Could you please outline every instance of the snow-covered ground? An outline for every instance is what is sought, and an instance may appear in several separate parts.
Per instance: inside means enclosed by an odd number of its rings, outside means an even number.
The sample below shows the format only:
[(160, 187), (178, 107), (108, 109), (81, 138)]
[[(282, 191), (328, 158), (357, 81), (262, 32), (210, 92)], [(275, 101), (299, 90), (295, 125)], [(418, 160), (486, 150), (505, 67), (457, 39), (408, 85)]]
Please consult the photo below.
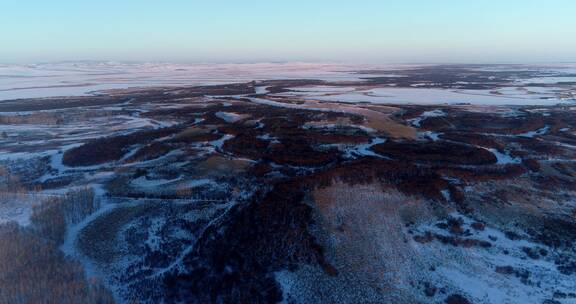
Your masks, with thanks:
[(229, 123), (233, 123), (240, 120), (245, 118), (247, 116), (239, 114), (230, 112), (218, 112), (214, 114), (219, 118)]
[(489, 94), (476, 91), (462, 91), (443, 89), (419, 88), (379, 88), (367, 90), (347, 90), (333, 89), (322, 86), (318, 87), (296, 88), (295, 91), (281, 94), (284, 96), (292, 96), (324, 101), (346, 102), (350, 103), (365, 102), (379, 104), (423, 104), (427, 105), (438, 104), (463, 104), (486, 105), (555, 105), (565, 101), (555, 98), (543, 99), (538, 95), (533, 95), (525, 94), (520, 96)]
[[(434, 281), (451, 285), (473, 298), (473, 303), (545, 303), (551, 289), (563, 292), (573, 291), (576, 286), (574, 281), (569, 276), (559, 273), (551, 257), (542, 257), (535, 259), (526, 257), (526, 248), (536, 251), (541, 249), (540, 245), (527, 240), (510, 240), (501, 230), (491, 227), (485, 227), (480, 231), (470, 228), (466, 231), (471, 232), (470, 238), (492, 243), (489, 248), (472, 247), (468, 248), (446, 248), (446, 245), (436, 241), (424, 245), (413, 242), (423, 255), (438, 264), (435, 273), (438, 277)], [(432, 223), (428, 226), (417, 227), (422, 231), (427, 231), (440, 235), (448, 235), (445, 231)], [(470, 227), (474, 221), (460, 214), (454, 213), (452, 217), (463, 221), (463, 226)], [(570, 301), (560, 303), (574, 303)], [(507, 270), (511, 273), (502, 270)]]
[(30, 217), (32, 213), (33, 206), (41, 202), (45, 197), (41, 195), (37, 195), (36, 193), (20, 193), (0, 192), (0, 224), (11, 222), (15, 222), (23, 226), (30, 224)]
[[(274, 122), (257, 115), (269, 108), (258, 109), (257, 104), (283, 107), (279, 113), (291, 119), (303, 117), (302, 129), (316, 129), (309, 132), (294, 132), (295, 139), (308, 133), (347, 135), (352, 128), (364, 130), (369, 140), (323, 146), (340, 150), (338, 161), (387, 158), (372, 150), (373, 146), (395, 139), (378, 129), (380, 125), (368, 123), (384, 120), (403, 107), (323, 103), (316, 100), (338, 100), (343, 97), (349, 102), (393, 103), (402, 100), (413, 103), (472, 102), (467, 98), (477, 99), (479, 103), (506, 101), (557, 102), (540, 98), (554, 93), (554, 89), (531, 90), (501, 89), (498, 93), (416, 88), (409, 89), (368, 87), (362, 83), (358, 87), (318, 86), (296, 87), (290, 93), (274, 94), (276, 86), (258, 85), (255, 93), (263, 96), (237, 95), (241, 102), (229, 100), (225, 105), (203, 113), (190, 112), (182, 128), (175, 126), (174, 134), (124, 146), (122, 157), (89, 166), (66, 166), (63, 161), (66, 152), (98, 137), (110, 137), (172, 126), (178, 123), (178, 116), (144, 115), (147, 111), (185, 107), (196, 110), (197, 102), (209, 103), (218, 97), (211, 96), (189, 103), (175, 99), (173, 103), (141, 103), (128, 101), (111, 106), (0, 114), (7, 122), (0, 125), (0, 179), (19, 175), (24, 183), (42, 183), (46, 188), (25, 193), (0, 193), (0, 224), (11, 220), (27, 227), (35, 204), (56, 195), (86, 186), (93, 189), (99, 205), (86, 217), (68, 225), (61, 248), (64, 253), (82, 263), (88, 276), (104, 278), (118, 298), (141, 289), (128, 290), (131, 282), (156, 286), (154, 280), (174, 270), (183, 270), (185, 261), (205, 232), (222, 225), (232, 207), (247, 202), (252, 190), (237, 172), (245, 172), (259, 161), (233, 152), (225, 142), (241, 135), (226, 134), (226, 123), (259, 122), (250, 133), (260, 140), (290, 145), (289, 139), (274, 127)], [(350, 250), (352, 260), (366, 252), (381, 277), (361, 276), (410, 288), (406, 280), (397, 282), (388, 274), (394, 274), (396, 258), (406, 266), (410, 260), (420, 259), (407, 272), (421, 273), (420, 265), (435, 265), (435, 273), (425, 276), (451, 292), (464, 293), (477, 303), (514, 303), (515, 298), (524, 303), (541, 303), (554, 287), (564, 293), (575, 287), (573, 280), (557, 271), (551, 256), (532, 261), (524, 256), (523, 247), (540, 249), (541, 245), (525, 240), (507, 240), (501, 228), (489, 226), (466, 237), (492, 243), (492, 248), (452, 248), (435, 240), (422, 244), (409, 239), (398, 211), (405, 204), (410, 212), (424, 203), (400, 195), (378, 194), (381, 188), (350, 188), (339, 186), (352, 195), (333, 210), (323, 210), (337, 224), (342, 213), (352, 206), (350, 220), (360, 219), (362, 225), (349, 225), (330, 236), (344, 235), (361, 226), (358, 237), (351, 238), (349, 245), (360, 243), (362, 250)], [(324, 79), (334, 81), (359, 80), (341, 65), (283, 64), (225, 65), (193, 65), (90, 63), (67, 65), (0, 66), (0, 96), (41, 96), (85, 94), (97, 87), (215, 84), (264, 79)], [(415, 139), (443, 142), (443, 133), (427, 130), (424, 121), (436, 117), (448, 120), (462, 107), (404, 107), (409, 110), (422, 108), (420, 116), (393, 126), (417, 127)], [(485, 134), (504, 139), (513, 136), (535, 141), (558, 135), (554, 124), (547, 121), (545, 127), (520, 134)], [(170, 141), (182, 130), (196, 129), (219, 135), (217, 140), (182, 143)], [(325, 169), (286, 165), (278, 161), (270, 164), (270, 172), (265, 178), (275, 179), (292, 171), (302, 174)], [(485, 148), (496, 156), (498, 165), (520, 164), (522, 160), (511, 145), (501, 149)], [(277, 270), (276, 275), (285, 295), (298, 293), (299, 285), (292, 272)], [(144, 250), (160, 251), (168, 247), (166, 265), (141, 266)], [(435, 217), (431, 221), (419, 222), (412, 228), (419, 235), (429, 232), (452, 238), (449, 231), (439, 228)], [(166, 145), (147, 154), (151, 158), (129, 159), (142, 149), (159, 143)], [(532, 273), (529, 281), (523, 282), (518, 273), (498, 273), (499, 266)], [(273, 96), (298, 96), (308, 100), (302, 103), (289, 103)], [(526, 112), (498, 109), (495, 115), (522, 117)], [(343, 118), (332, 113), (365, 115), (366, 121)], [(472, 219), (455, 212), (452, 217), (462, 218), (465, 227), (472, 227)], [(318, 112), (295, 117), (286, 108), (298, 113), (308, 109)], [(465, 107), (470, 110), (487, 111), (505, 107)], [(440, 190), (447, 201), (455, 200), (450, 190)], [(354, 274), (372, 271), (361, 263)], [(567, 124), (559, 131), (573, 133), (573, 124)], [(136, 279), (141, 271), (149, 271), (140, 283)], [(247, 101), (254, 103), (244, 110), (238, 106)], [(568, 142), (557, 144), (571, 149), (576, 148)], [(335, 200), (331, 199), (317, 206), (329, 206)], [(118, 252), (118, 256), (106, 253), (108, 249)], [(361, 197), (356, 207), (349, 203)], [(408, 248), (404, 253), (394, 248)], [(338, 280), (348, 275), (344, 270)], [(364, 227), (375, 228), (373, 234)], [(254, 106), (258, 111), (248, 112)]]
[(426, 119), (430, 117), (441, 117), (446, 115), (446, 113), (439, 109), (435, 109), (437, 110), (427, 111), (423, 112), (419, 117), (412, 119), (408, 120), (412, 125), (416, 127), (420, 127), (422, 122)]
[[(345, 64), (321, 63), (304, 63), (300, 62), (286, 63), (221, 64), (195, 64), (149, 63), (95, 62), (64, 62), (58, 63), (20, 65), (0, 65), (0, 100), (27, 98), (88, 95), (98, 91), (134, 87), (213, 85), (258, 80), (283, 79), (317, 79), (333, 81), (359, 81), (361, 76), (341, 71), (363, 68), (399, 68), (400, 66), (349, 65)], [(266, 92), (264, 87), (259, 93)]]
[[(264, 80), (293, 79), (314, 79), (334, 82), (353, 81), (363, 81), (368, 75), (354, 73), (350, 71), (378, 69), (390, 70), (411, 68), (415, 65), (370, 65), (326, 63), (304, 63), (300, 62), (284, 63), (219, 64), (132, 63), (112, 62), (63, 62), (57, 63), (19, 65), (0, 65), (0, 100), (64, 96), (79, 96), (97, 94), (105, 90), (139, 87), (211, 85)], [(507, 87), (494, 90), (452, 90), (417, 88), (378, 88), (358, 90), (352, 87), (318, 86), (292, 88), (293, 92), (285, 93), (283, 95), (308, 97), (328, 101), (387, 103), (442, 104), (464, 103), (498, 105), (552, 105), (562, 101), (557, 95), (561, 92), (558, 88), (546, 86), (554, 83), (575, 81), (576, 77), (557, 77), (571, 70), (566, 67), (552, 67), (542, 68), (544, 76), (516, 81), (519, 87)], [(256, 88), (257, 94), (268, 94), (267, 87), (260, 86)], [(371, 74), (367, 77), (402, 76), (389, 74)], [(575, 93), (567, 92), (563, 97), (570, 96)], [(543, 87), (532, 86), (535, 82)], [(529, 83), (530, 87), (521, 87)]]

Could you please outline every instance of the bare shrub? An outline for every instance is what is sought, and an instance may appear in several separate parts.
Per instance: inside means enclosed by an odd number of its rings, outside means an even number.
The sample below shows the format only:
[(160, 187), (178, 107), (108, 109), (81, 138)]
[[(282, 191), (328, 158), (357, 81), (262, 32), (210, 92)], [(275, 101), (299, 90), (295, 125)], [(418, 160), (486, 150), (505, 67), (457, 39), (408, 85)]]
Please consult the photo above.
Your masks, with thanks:
[(23, 304), (33, 303), (60, 304), (87, 303), (97, 303), (101, 304), (114, 303), (113, 296), (96, 280), (87, 280), (80, 264), (66, 259), (64, 255), (53, 242), (47, 242), (42, 238), (23, 228), (13, 223), (11, 224), (0, 225), (0, 303)]
[(61, 115), (53, 112), (38, 112), (33, 114), (21, 115), (6, 115), (0, 116), (0, 124), (12, 124), (16, 125), (27, 124), (35, 124), (56, 125), (62, 123)]
[(87, 216), (99, 209), (100, 205), (99, 200), (95, 199), (94, 193), (90, 188), (80, 190), (71, 192), (65, 195), (58, 197), (54, 197), (41, 204), (34, 207), (31, 219), (34, 228), (38, 234), (59, 244), (63, 243), (64, 238), (67, 226), (79, 223)]

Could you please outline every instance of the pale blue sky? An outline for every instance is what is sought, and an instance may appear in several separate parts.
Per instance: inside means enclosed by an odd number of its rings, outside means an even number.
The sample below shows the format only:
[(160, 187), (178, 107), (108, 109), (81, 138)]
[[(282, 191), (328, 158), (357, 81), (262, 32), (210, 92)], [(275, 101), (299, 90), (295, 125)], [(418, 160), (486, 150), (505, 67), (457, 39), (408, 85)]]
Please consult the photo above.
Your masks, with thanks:
[(353, 1), (327, 0), (300, 0), (282, 1), (260, 0), (165, 0), (0, 0), (0, 62), (25, 62), (90, 59), (99, 60), (205, 61), (287, 61), (291, 60), (314, 61), (402, 62), (499, 62), (576, 61), (576, 0), (357, 0)]

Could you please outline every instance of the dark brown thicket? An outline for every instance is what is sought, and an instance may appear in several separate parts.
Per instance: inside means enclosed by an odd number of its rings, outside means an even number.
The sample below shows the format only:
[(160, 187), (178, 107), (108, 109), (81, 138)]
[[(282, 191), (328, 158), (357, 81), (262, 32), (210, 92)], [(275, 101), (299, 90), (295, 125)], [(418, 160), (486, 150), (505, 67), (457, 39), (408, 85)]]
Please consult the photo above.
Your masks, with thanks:
[(381, 154), (396, 159), (435, 164), (479, 165), (495, 164), (497, 160), (493, 153), (484, 149), (474, 147), (467, 145), (459, 144), (448, 142), (400, 142), (388, 141), (385, 143), (377, 145), (371, 149)]
[(302, 202), (304, 195), (300, 183), (288, 181), (275, 186), (273, 190), (244, 206), (240, 206), (229, 217), (224, 230), (219, 233), (217, 228), (207, 231), (196, 247), (197, 249), (184, 260), (189, 273), (174, 273), (166, 277), (165, 285), (168, 289), (169, 301), (181, 302), (192, 301), (203, 303), (219, 302), (224, 303), (274, 303), (282, 300), (282, 293), (273, 276), (273, 272), (285, 269), (293, 269), (302, 263), (318, 263), (330, 275), (336, 275), (336, 270), (324, 260), (322, 249), (308, 232), (308, 226), (311, 221), (311, 208)]
[(139, 131), (131, 134), (97, 139), (86, 143), (81, 146), (71, 149), (65, 152), (62, 160), (65, 165), (74, 167), (79, 166), (88, 166), (101, 164), (107, 162), (119, 160), (127, 153), (130, 146), (138, 144), (146, 144), (155, 139), (167, 136), (173, 134), (179, 130), (179, 128), (165, 128), (161, 129)]

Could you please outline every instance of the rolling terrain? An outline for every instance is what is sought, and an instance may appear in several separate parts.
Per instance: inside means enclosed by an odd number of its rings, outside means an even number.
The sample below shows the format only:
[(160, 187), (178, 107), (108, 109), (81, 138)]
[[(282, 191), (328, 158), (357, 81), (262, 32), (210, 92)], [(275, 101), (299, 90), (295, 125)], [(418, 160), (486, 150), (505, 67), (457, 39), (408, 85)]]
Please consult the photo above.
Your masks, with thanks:
[(144, 87), (126, 85), (84, 96), (11, 99), (0, 101), (0, 283), (0, 303), (219, 303), (576, 303), (576, 68), (508, 65), (424, 65), (387, 68), (353, 69), (349, 66), (313, 73), (313, 68), (284, 71), (274, 78), (272, 68), (250, 79), (222, 76), (218, 84), (186, 85), (181, 83)]

